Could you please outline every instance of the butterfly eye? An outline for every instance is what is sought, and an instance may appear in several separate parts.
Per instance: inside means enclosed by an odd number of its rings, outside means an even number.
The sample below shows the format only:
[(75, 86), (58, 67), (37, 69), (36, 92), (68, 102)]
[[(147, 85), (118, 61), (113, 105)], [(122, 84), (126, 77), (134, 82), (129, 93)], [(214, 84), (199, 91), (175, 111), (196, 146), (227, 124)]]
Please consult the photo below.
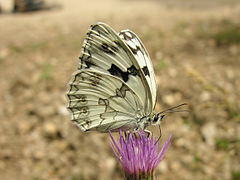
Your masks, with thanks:
[(159, 120), (159, 116), (157, 114), (155, 117), (154, 115), (153, 122), (155, 123)]

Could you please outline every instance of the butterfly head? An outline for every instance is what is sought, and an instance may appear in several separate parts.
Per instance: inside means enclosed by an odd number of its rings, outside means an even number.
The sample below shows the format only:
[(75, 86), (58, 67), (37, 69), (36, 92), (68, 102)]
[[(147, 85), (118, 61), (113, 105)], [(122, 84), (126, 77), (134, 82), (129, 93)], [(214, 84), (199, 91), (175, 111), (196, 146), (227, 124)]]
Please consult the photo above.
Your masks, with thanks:
[(154, 113), (150, 119), (152, 125), (156, 125), (160, 124), (161, 121), (165, 115), (161, 113)]

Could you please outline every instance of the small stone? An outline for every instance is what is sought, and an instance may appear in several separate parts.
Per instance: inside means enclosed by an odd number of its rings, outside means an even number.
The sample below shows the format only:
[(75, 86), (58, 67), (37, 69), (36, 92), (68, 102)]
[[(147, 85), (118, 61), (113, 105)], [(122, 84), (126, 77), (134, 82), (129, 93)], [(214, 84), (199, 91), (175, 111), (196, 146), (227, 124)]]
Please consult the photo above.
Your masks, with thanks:
[(12, 0), (0, 0), (0, 2), (1, 8), (3, 12), (12, 12), (14, 5), (14, 1)]
[(216, 127), (215, 123), (210, 122), (206, 124), (201, 128), (201, 132), (206, 141), (206, 144), (210, 146), (211, 147), (215, 147), (215, 143), (216, 131)]
[(69, 115), (69, 113), (65, 105), (62, 105), (58, 107), (58, 113), (62, 115), (67, 116)]
[(35, 151), (33, 154), (33, 158), (37, 160), (39, 160), (43, 158), (44, 158), (45, 154), (43, 151), (37, 150), (39, 151)]
[(167, 104), (167, 105), (171, 105), (174, 104), (175, 100), (174, 101), (174, 96), (172, 95), (165, 95), (163, 98), (163, 102)]
[(206, 101), (210, 100), (211, 96), (211, 94), (209, 92), (205, 91), (201, 93), (200, 96), (201, 101)]
[(171, 94), (163, 96), (163, 102), (170, 106), (172, 106), (176, 104), (176, 102), (180, 101), (182, 97), (183, 96), (179, 93), (173, 93), (175, 94)]
[(235, 78), (235, 74), (233, 70), (231, 69), (226, 69), (226, 74), (229, 79), (234, 79)]
[(99, 179), (112, 179), (113, 174), (116, 167), (116, 163), (117, 161), (113, 158), (104, 158), (104, 160), (100, 162), (99, 166), (100, 168), (101, 169), (106, 170), (108, 171), (103, 171), (99, 173)]
[(56, 128), (55, 124), (48, 122), (44, 125), (44, 132), (46, 136), (51, 137), (56, 137), (58, 133), (57, 126)]
[(49, 117), (56, 114), (56, 110), (55, 107), (54, 107), (50, 105), (43, 105), (36, 110), (38, 110), (37, 114), (38, 114), (42, 117)]
[(191, 149), (192, 147), (192, 146), (191, 142), (183, 138), (180, 138), (175, 141), (175, 145), (178, 147), (182, 147), (187, 149)]
[(238, 55), (236, 54), (240, 51), (239, 50), (238, 46), (231, 46), (229, 49), (231, 54), (234, 55)]
[(116, 160), (113, 158), (108, 158), (104, 160), (103, 163), (100, 164), (100, 166), (104, 169), (108, 169), (110, 173), (111, 172), (114, 170), (114, 169), (116, 165)]
[(169, 70), (169, 74), (172, 78), (177, 76), (177, 70), (173, 68), (170, 68)]
[(172, 170), (173, 168), (173, 171), (179, 171), (177, 170), (181, 169), (182, 164), (181, 166), (180, 162), (176, 161), (170, 164)]
[(162, 52), (158, 51), (155, 56), (157, 57), (155, 58), (159, 61), (161, 61), (163, 59), (163, 55)]
[(20, 134), (24, 134), (28, 133), (31, 129), (32, 128), (32, 124), (23, 122), (24, 123), (20, 123), (18, 127), (19, 127)]
[(160, 172), (164, 173), (162, 172), (167, 172), (168, 170), (168, 165), (166, 161), (161, 161), (158, 167), (158, 168), (160, 171)]
[(6, 58), (9, 54), (10, 53), (8, 48), (2, 48), (4, 49), (0, 49), (0, 59), (2, 59)]

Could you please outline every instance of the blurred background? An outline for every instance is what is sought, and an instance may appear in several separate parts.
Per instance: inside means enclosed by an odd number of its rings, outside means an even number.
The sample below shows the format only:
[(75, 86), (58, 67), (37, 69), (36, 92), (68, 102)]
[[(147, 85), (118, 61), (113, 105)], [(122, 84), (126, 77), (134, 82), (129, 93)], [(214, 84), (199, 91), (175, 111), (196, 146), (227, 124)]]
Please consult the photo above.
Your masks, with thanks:
[[(1, 120), (0, 131), (0, 170), (1, 178), (7, 180), (38, 180), (42, 179), (85, 180), (101, 180), (122, 179), (121, 168), (115, 159), (109, 145), (110, 141), (108, 135), (93, 132), (83, 133), (71, 123), (66, 106), (65, 96), (72, 73), (76, 70), (83, 40), (90, 25), (100, 21), (107, 23), (117, 31), (124, 29), (130, 29), (136, 33), (144, 43), (153, 61), (158, 85), (158, 102), (156, 110), (160, 111), (184, 102), (189, 104), (190, 113), (175, 113), (166, 117), (162, 123), (163, 143), (172, 133), (173, 141), (165, 159), (161, 162), (156, 171), (158, 179), (172, 180), (176, 179), (183, 180), (240, 180), (240, 36), (240, 0), (171, 0), (167, 1), (161, 0), (57, 0), (0, 0), (0, 96), (0, 116)], [(158, 129), (153, 127), (154, 135), (158, 136)]]

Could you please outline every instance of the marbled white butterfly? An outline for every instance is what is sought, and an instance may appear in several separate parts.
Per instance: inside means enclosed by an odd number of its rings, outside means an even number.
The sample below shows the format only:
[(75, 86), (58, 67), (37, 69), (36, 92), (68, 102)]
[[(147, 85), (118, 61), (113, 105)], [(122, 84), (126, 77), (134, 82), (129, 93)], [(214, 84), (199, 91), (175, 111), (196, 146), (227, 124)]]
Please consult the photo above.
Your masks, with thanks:
[(68, 108), (72, 114), (72, 121), (83, 131), (94, 130), (102, 132), (114, 131), (119, 129), (126, 130), (135, 130), (144, 129), (148, 126), (154, 124), (159, 124), (162, 117), (161, 113), (153, 113), (156, 102), (156, 85), (155, 76), (152, 64), (148, 54), (140, 39), (134, 33), (129, 30), (124, 30), (117, 34), (111, 27), (103, 23), (98, 23), (91, 26), (88, 32), (84, 42), (80, 59), (78, 70), (74, 73), (73, 78), (70, 82), (70, 88), (67, 94), (69, 101)]

